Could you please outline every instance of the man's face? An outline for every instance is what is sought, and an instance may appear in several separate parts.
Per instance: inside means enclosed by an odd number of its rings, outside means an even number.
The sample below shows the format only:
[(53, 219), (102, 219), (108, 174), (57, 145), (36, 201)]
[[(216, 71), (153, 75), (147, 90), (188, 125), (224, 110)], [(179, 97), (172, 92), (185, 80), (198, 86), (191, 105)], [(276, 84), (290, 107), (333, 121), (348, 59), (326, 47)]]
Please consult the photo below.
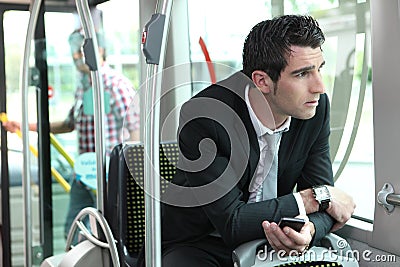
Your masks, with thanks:
[[(88, 65), (85, 62), (85, 60), (83, 52), (79, 51), (75, 52), (72, 55), (74, 63), (78, 71), (88, 74), (90, 73), (90, 69)], [(103, 63), (104, 48), (100, 47), (99, 48), (99, 61), (100, 67)]]
[(300, 119), (310, 119), (315, 115), (316, 109), (320, 95), (325, 92), (320, 71), (325, 62), (320, 48), (313, 49), (310, 47), (291, 46), (292, 52), (288, 59), (288, 64), (282, 73), (272, 92), (265, 96), (272, 110), (276, 122), (283, 122), (289, 116)]

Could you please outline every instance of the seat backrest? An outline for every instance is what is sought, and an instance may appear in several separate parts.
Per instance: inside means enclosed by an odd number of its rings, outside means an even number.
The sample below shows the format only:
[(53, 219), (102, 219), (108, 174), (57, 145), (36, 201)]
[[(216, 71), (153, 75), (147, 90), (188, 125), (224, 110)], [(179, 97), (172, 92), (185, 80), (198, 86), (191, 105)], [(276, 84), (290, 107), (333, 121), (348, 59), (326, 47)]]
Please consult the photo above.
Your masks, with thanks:
[[(140, 250), (144, 241), (144, 193), (143, 188), (144, 166), (144, 157), (143, 144), (139, 144), (120, 145), (114, 148), (112, 155), (111, 153), (107, 189), (107, 201), (105, 209), (105, 216), (109, 224), (114, 236), (118, 243), (117, 247), (120, 255), (120, 259), (124, 259), (128, 261), (132, 258), (135, 258)], [(161, 192), (165, 190), (167, 182), (171, 180), (175, 173), (175, 168), (179, 154), (179, 149), (176, 142), (164, 142), (160, 144), (160, 155), (159, 159), (160, 169)]]

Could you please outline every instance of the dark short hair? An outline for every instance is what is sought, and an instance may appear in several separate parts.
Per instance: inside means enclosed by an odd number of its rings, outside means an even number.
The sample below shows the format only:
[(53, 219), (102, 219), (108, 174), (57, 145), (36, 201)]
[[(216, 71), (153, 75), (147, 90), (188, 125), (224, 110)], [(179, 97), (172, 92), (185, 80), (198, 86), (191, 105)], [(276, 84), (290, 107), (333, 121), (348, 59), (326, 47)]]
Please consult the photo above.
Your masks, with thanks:
[(288, 64), (287, 59), (291, 52), (290, 47), (293, 45), (297, 46), (314, 48), (321, 47), (325, 40), (324, 34), (320, 28), (318, 22), (310, 16), (306, 15), (283, 15), (272, 19), (263, 21), (254, 26), (246, 38), (243, 50), (243, 71), (247, 76), (251, 78), (252, 72), (256, 70), (261, 70), (266, 72), (270, 77), (273, 82), (277, 82), (280, 78), (280, 74)]
[[(77, 29), (69, 35), (68, 41), (70, 46), (71, 52), (72, 55), (76, 52), (80, 52), (85, 38), (83, 34), (80, 29)], [(106, 60), (106, 56), (105, 39), (103, 33), (99, 32), (96, 32), (96, 37), (98, 45), (99, 48), (103, 48), (104, 49), (103, 60)]]

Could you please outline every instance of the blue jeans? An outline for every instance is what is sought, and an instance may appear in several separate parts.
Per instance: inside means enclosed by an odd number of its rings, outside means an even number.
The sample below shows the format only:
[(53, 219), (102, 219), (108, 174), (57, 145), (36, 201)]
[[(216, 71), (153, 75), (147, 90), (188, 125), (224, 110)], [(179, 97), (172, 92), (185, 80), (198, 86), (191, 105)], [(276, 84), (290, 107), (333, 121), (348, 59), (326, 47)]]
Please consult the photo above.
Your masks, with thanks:
[(71, 186), (69, 206), (64, 227), (64, 233), (66, 238), (68, 234), (73, 221), (78, 214), (83, 208), (88, 207), (95, 207), (96, 203), (96, 199), (95, 195), (92, 190), (89, 189), (84, 185), (74, 179)]

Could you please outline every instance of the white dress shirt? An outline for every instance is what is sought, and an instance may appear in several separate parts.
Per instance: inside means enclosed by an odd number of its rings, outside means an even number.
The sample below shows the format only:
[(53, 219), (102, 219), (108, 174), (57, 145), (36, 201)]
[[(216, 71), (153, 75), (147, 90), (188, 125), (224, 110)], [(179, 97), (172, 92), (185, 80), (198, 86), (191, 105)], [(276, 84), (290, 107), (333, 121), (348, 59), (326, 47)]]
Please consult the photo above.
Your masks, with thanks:
[[(277, 181), (278, 157), (280, 142), (283, 133), (289, 130), (291, 120), (291, 116), (278, 128), (274, 130), (270, 129), (261, 123), (261, 122), (257, 117), (250, 103), (249, 96), (249, 88), (246, 88), (245, 95), (245, 99), (252, 123), (256, 132), (260, 149), (260, 159), (256, 169), (256, 171), (250, 183), (249, 188), (250, 196), (248, 201), (249, 203), (261, 201), (278, 197), (277, 196)], [(300, 193), (293, 193), (299, 209), (299, 215), (306, 215), (304, 204), (300, 195)]]

